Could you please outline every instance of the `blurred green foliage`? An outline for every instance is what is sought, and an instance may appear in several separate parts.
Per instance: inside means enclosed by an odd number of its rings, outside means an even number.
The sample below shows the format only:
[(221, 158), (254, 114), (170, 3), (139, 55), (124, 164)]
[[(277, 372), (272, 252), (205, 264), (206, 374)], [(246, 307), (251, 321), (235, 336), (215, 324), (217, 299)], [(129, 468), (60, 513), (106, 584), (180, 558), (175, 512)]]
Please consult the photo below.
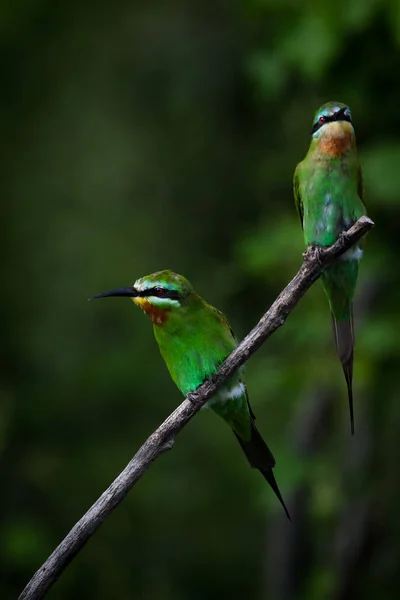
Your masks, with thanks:
[(289, 526), (264, 480), (250, 470), (230, 431), (212, 414), (203, 410), (180, 435), (172, 452), (162, 457), (74, 560), (49, 594), (48, 599), (193, 600), (208, 598), (303, 600), (359, 598), (397, 600), (400, 585), (399, 370), (400, 239), (398, 232), (400, 209), (400, 5), (397, 0), (305, 1), (282, 0), (125, 2), (121, 0), (79, 3), (21, 0), (0, 4), (2, 88), (0, 114), (2, 125), (2, 348), (0, 402), (0, 598), (15, 598), (41, 563), (123, 467), (152, 430), (181, 400), (157, 351), (148, 320), (126, 300), (87, 304), (86, 298), (96, 292), (131, 283), (138, 277), (166, 267), (185, 274), (205, 298), (226, 313), (239, 337), (246, 334), (300, 265), (303, 242), (292, 198), (292, 172), (307, 150), (312, 116), (321, 102), (336, 98), (352, 108), (366, 184), (366, 203), (376, 226), (367, 241), (357, 296), (357, 350), (355, 366), (356, 436), (350, 440), (345, 385), (332, 345), (328, 306), (317, 283), (287, 321), (246, 366), (247, 383), (259, 426), (277, 458), (276, 475), (295, 521)]

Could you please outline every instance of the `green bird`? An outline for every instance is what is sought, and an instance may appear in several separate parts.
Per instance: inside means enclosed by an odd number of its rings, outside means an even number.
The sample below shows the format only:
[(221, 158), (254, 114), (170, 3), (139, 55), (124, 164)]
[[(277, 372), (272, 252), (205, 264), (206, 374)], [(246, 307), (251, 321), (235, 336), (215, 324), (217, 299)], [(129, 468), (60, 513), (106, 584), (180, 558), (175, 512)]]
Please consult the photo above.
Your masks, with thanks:
[[(294, 175), (294, 195), (303, 230), (306, 245), (328, 246), (334, 243), (342, 232), (350, 228), (366, 212), (363, 202), (364, 191), (362, 173), (357, 154), (355, 133), (353, 128), (351, 111), (345, 104), (337, 102), (328, 102), (319, 108), (314, 118), (310, 147), (304, 160), (297, 165)], [(354, 346), (353, 301), (362, 251), (358, 245), (350, 249), (334, 264), (325, 269), (321, 277), (323, 287), (328, 299), (331, 313), (334, 337), (337, 353), (341, 362), (347, 385), (352, 435), (354, 430), (353, 394), (352, 389)]]
[[(155, 338), (173, 381), (184, 395), (193, 391), (208, 378), (215, 374), (221, 364), (238, 344), (224, 315), (196, 293), (191, 284), (186, 278), (169, 270), (164, 270), (138, 279), (133, 286), (98, 294), (92, 299), (114, 296), (130, 297), (152, 320)], [(265, 478), (280, 501), (289, 519), (290, 517), (273, 474), (275, 459), (254, 424), (255, 417), (249, 403), (247, 391), (241, 372), (236, 372), (206, 404), (231, 427), (251, 466), (259, 470)]]

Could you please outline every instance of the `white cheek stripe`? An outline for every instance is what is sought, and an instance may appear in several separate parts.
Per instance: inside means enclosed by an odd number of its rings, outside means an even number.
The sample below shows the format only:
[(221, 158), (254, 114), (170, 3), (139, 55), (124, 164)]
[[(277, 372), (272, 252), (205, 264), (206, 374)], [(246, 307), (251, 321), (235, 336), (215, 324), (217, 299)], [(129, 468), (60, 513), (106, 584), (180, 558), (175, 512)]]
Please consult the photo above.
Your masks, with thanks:
[(149, 296), (145, 298), (149, 301), (148, 302), (154, 306), (164, 307), (168, 305), (168, 306), (173, 307), (179, 307), (180, 305), (179, 301), (174, 299), (168, 298), (164, 298), (152, 296)]

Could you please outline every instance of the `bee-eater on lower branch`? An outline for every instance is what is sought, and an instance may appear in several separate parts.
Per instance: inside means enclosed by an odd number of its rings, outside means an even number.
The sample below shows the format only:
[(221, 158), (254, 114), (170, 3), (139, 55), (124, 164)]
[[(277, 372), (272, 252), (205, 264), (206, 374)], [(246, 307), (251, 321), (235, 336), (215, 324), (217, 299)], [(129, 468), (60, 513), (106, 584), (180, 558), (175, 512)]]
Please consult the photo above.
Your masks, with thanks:
[[(363, 202), (363, 184), (362, 173), (357, 154), (355, 134), (350, 109), (344, 104), (337, 102), (327, 102), (317, 112), (313, 122), (311, 143), (306, 157), (297, 165), (294, 176), (294, 196), (303, 229), (306, 245), (328, 246), (334, 243), (342, 232), (350, 228), (366, 212)], [(353, 397), (352, 388), (354, 347), (353, 302), (358, 272), (358, 264), (363, 252), (358, 246), (354, 246), (341, 257), (337, 262), (325, 269), (322, 275), (322, 284), (330, 305), (335, 343), (338, 355), (341, 362), (347, 384), (352, 434), (354, 434)]]
[[(205, 301), (197, 294), (188, 280), (182, 276), (169, 270), (165, 270), (138, 279), (133, 286), (98, 294), (93, 299), (111, 296), (129, 296), (152, 320), (155, 337), (162, 355), (173, 380), (181, 392), (185, 395), (193, 391), (208, 378), (215, 374), (221, 364), (237, 345), (231, 329), (223, 314)], [(257, 429), (254, 422), (255, 418), (249, 403), (247, 392), (241, 373), (237, 371), (226, 383), (207, 403), (232, 429), (250, 464), (261, 472), (279, 499), (288, 517), (290, 518), (273, 474), (275, 459)]]

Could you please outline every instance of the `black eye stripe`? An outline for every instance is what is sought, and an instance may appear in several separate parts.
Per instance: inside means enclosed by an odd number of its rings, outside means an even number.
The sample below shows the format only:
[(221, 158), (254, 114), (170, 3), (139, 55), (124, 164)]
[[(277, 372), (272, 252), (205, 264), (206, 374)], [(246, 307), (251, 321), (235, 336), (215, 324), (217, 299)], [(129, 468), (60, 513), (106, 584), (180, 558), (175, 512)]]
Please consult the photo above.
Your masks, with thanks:
[(143, 297), (149, 297), (151, 296), (175, 300), (181, 300), (181, 295), (178, 291), (174, 290), (170, 290), (166, 288), (162, 288), (159, 286), (151, 288), (138, 292), (138, 296)]
[(351, 123), (351, 119), (350, 115), (344, 113), (348, 107), (344, 107), (334, 114), (330, 116), (323, 115), (325, 119), (324, 123), (320, 123), (317, 121), (314, 125), (312, 129), (312, 134), (314, 133), (324, 125), (327, 123), (331, 122), (340, 121), (346, 121)]

